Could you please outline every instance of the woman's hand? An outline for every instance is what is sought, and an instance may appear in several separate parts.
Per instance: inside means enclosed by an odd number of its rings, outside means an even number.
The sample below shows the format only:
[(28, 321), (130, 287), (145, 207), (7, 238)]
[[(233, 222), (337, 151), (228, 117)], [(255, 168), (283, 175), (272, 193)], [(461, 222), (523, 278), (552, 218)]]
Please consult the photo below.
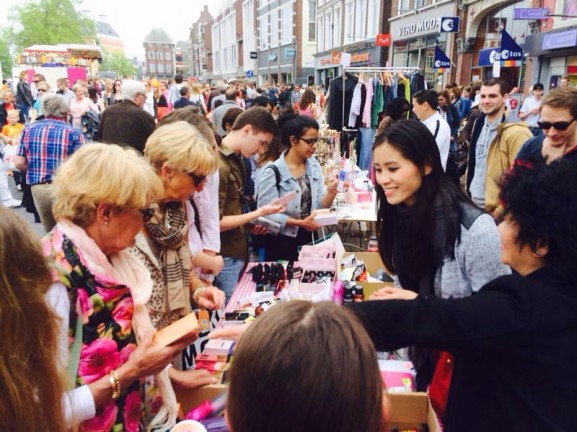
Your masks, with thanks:
[(217, 288), (213, 286), (206, 286), (203, 290), (198, 296), (197, 303), (199, 307), (204, 308), (211, 310), (219, 310), (224, 306), (224, 302), (225, 296), (224, 292)]
[(313, 213), (304, 219), (301, 220), (298, 226), (301, 228), (305, 229), (306, 231), (313, 232), (320, 228), (320, 227), (321, 226), (314, 222), (315, 213), (313, 211)]
[(286, 207), (285, 205), (280, 205), (268, 204), (258, 209), (259, 213), (259, 217), (261, 216), (265, 216), (269, 214), (279, 213), (283, 213), (285, 211)]
[(183, 371), (172, 368), (169, 371), (171, 382), (174, 388), (185, 389), (192, 389), (211, 384), (217, 384), (218, 380), (209, 372), (205, 370), (193, 370)]
[(382, 288), (372, 294), (369, 298), (371, 300), (412, 300), (416, 298), (418, 294), (412, 291), (394, 287), (389, 286)]
[(222, 339), (238, 341), (246, 331), (250, 325), (251, 322), (239, 325), (229, 326), (217, 329), (208, 334), (207, 339)]
[(328, 190), (327, 192), (336, 195), (338, 192), (338, 179), (336, 178), (332, 180), (329, 185)]
[(196, 340), (197, 336), (193, 335), (181, 340), (177, 343), (166, 346), (157, 345), (153, 340), (156, 330), (150, 329), (145, 333), (135, 349), (131, 354), (127, 362), (118, 370), (121, 380), (121, 387), (126, 388), (133, 380), (143, 377), (157, 374), (165, 368), (174, 358), (179, 353), (186, 347)]

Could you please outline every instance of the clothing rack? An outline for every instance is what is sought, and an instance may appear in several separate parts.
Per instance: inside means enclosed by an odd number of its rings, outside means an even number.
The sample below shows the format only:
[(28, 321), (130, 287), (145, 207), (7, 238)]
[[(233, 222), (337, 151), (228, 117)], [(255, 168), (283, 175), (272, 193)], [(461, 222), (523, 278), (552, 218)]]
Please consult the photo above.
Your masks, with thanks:
[(347, 73), (382, 73), (386, 72), (397, 73), (417, 73), (422, 70), (418, 67), (361, 67), (363, 66), (355, 67), (351, 67), (343, 66), (343, 72), (342, 76), (343, 82), (342, 110), (342, 128), (345, 129), (345, 93), (346, 85)]

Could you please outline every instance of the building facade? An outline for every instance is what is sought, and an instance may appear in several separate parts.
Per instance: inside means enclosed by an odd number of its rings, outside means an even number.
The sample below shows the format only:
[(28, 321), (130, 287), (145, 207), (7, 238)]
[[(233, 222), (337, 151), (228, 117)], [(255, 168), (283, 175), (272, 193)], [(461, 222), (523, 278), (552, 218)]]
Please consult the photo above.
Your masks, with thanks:
[(388, 33), (389, 24), (387, 19), (390, 8), (390, 1), (370, 0), (318, 0), (318, 21), (317, 52), (315, 56), (315, 67), (316, 71), (315, 82), (328, 87), (330, 80), (340, 74), (340, 53), (345, 52), (351, 54), (351, 66), (385, 66), (388, 55), (387, 50), (375, 45), (377, 33)]
[(257, 46), (258, 58), (256, 74), (259, 84), (266, 84), (295, 83), (304, 84), (313, 82), (315, 66), (313, 56), (316, 52), (317, 0), (258, 0), (256, 6)]
[(146, 70), (148, 75), (153, 75), (160, 79), (166, 79), (173, 78), (176, 73), (175, 58), (175, 46), (171, 39), (164, 30), (156, 28), (147, 35), (143, 44), (145, 51)]
[(211, 25), (213, 18), (208, 10), (208, 6), (204, 5), (199, 18), (192, 26), (189, 41), (192, 52), (191, 53), (191, 71), (192, 75), (198, 77), (200, 81), (204, 81), (209, 70), (208, 59), (208, 52), (211, 45), (212, 36)]

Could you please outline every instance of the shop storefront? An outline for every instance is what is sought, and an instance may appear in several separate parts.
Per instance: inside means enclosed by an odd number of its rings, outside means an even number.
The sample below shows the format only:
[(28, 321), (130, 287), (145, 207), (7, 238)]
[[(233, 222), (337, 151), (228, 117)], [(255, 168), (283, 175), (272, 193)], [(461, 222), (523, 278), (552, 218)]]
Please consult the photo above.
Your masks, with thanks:
[(315, 60), (315, 67), (316, 71), (315, 78), (316, 83), (323, 84), (327, 89), (331, 80), (340, 75), (340, 56), (341, 52), (346, 52), (351, 54), (350, 67), (373, 66), (383, 66), (381, 63), (381, 51), (380, 47), (376, 47), (373, 42), (367, 41), (366, 42), (350, 45), (340, 49), (333, 50), (330, 54), (318, 55)]
[(439, 82), (439, 76), (434, 69), (434, 59), (435, 47), (438, 46), (451, 59), (452, 33), (439, 33), (439, 23), (441, 17), (456, 16), (456, 4), (452, 3), (437, 7), (428, 9), (417, 15), (412, 14), (403, 18), (391, 18), (390, 23), (392, 43), (391, 52), (391, 65), (395, 67), (419, 67), (424, 75), (429, 87), (434, 88)]
[(328, 90), (330, 81), (331, 80), (339, 75), (340, 59), (340, 55), (335, 51), (334, 55), (330, 54), (318, 56), (315, 59), (315, 84), (323, 84), (324, 88)]
[(575, 49), (577, 45), (577, 28), (565, 28), (565, 29), (543, 33), (528, 37), (526, 45), (530, 55), (538, 61), (537, 79), (535, 80), (543, 83), (547, 89), (559, 86), (562, 77), (568, 76), (570, 86), (577, 87), (577, 57)]

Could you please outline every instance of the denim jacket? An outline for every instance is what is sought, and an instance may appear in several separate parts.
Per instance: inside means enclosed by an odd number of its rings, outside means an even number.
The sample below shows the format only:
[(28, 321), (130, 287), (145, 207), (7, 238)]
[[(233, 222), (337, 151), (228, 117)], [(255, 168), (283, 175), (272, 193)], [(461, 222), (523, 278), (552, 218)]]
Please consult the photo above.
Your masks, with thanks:
[[(277, 191), (275, 174), (272, 168), (265, 169), (260, 181), (258, 185), (254, 185), (258, 188), (258, 197), (257, 206), (260, 207), (269, 204), (274, 200), (287, 194), (292, 191), (296, 191), (297, 195), (294, 199), (287, 204), (286, 209), (284, 213), (271, 214), (266, 217), (280, 224), (280, 229), (279, 233), (291, 237), (296, 237), (299, 228), (294, 226), (286, 226), (286, 222), (289, 217), (293, 218), (300, 219), (301, 203), (301, 189), (298, 182), (292, 175), (288, 169), (286, 163), (284, 153), (274, 163), (277, 167), (280, 174), (279, 191)], [(326, 191), (323, 176), (320, 165), (313, 156), (305, 161), (305, 169), (310, 183), (312, 200), (311, 211), (321, 208), (321, 198), (325, 195)]]

